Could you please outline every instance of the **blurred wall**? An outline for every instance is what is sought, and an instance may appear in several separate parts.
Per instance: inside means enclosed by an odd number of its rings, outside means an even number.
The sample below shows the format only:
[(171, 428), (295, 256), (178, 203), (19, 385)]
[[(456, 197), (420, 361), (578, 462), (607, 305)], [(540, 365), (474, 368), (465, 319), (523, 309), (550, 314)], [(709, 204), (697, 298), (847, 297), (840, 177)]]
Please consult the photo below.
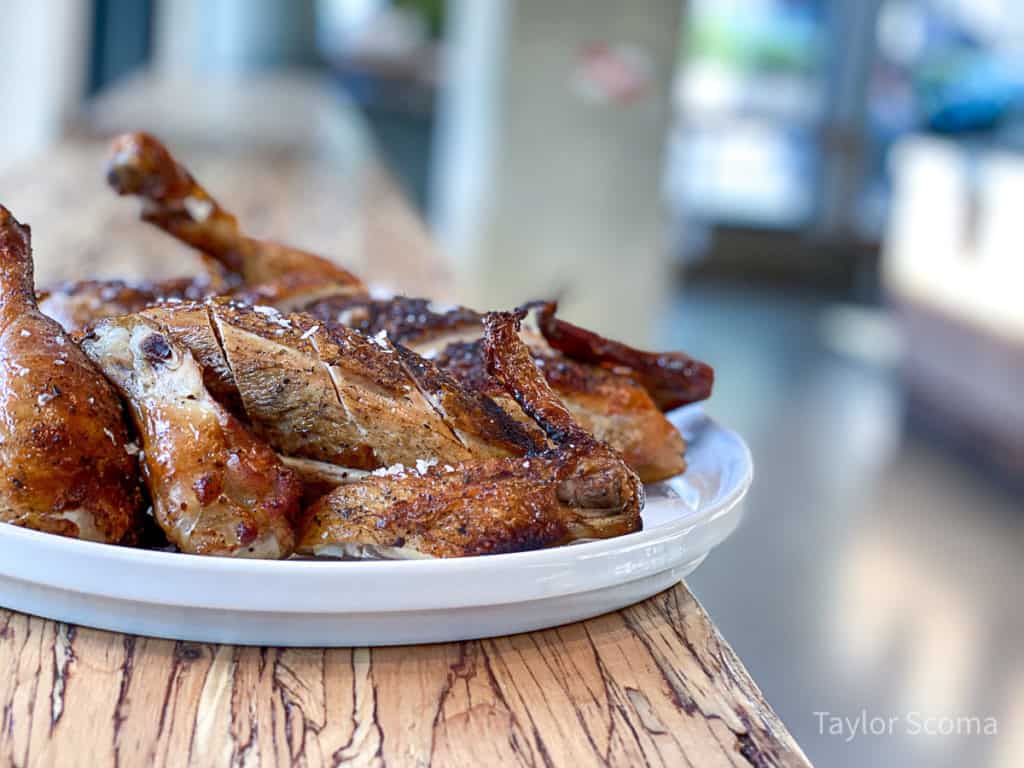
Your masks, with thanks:
[(563, 294), (568, 315), (593, 327), (639, 343), (649, 340), (651, 324), (668, 281), (669, 262), (664, 234), (661, 181), (682, 3), (677, 0), (635, 0), (627, 5), (609, 0), (555, 0), (545, 3), (455, 0), (450, 6), (449, 48), (438, 128), (433, 218), (443, 246), (456, 259), (464, 299), (482, 307), (507, 306), (526, 299)]
[(77, 107), (85, 90), (91, 22), (91, 3), (87, 0), (0, 0), (0, 98), (5, 114), (0, 124), (0, 169), (7, 167), (38, 151), (58, 136), (65, 120)]
[(155, 18), (154, 69), (167, 76), (185, 76), (197, 74), (235, 75), (253, 70), (312, 62), (316, 55), (316, 0), (157, 0)]

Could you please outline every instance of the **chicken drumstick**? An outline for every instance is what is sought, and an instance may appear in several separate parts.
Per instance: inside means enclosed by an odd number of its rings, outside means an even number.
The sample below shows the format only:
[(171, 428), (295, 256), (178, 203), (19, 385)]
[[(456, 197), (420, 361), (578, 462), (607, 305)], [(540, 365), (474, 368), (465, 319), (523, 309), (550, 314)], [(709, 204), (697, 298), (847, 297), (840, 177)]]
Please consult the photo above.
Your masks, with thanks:
[(82, 342), (82, 347), (120, 391), (129, 405), (141, 438), (144, 455), (143, 468), (153, 504), (155, 518), (170, 540), (186, 553), (274, 559), (290, 555), (294, 541), (291, 524), (297, 514), (303, 488), (292, 472), (284, 467), (274, 452), (212, 398), (203, 384), (201, 371), (191, 353), (168, 338), (156, 324), (134, 315), (102, 321)]
[(121, 135), (114, 143), (108, 169), (108, 182), (118, 194), (140, 196), (144, 202), (142, 218), (218, 261), (252, 290), (265, 283), (275, 283), (273, 291), (279, 302), (285, 300), (284, 293), (300, 289), (305, 298), (314, 287), (331, 295), (366, 291), (363, 283), (351, 273), (323, 257), (273, 242), (251, 238), (241, 232), (236, 217), (227, 211), (178, 163), (158, 140), (145, 132)]

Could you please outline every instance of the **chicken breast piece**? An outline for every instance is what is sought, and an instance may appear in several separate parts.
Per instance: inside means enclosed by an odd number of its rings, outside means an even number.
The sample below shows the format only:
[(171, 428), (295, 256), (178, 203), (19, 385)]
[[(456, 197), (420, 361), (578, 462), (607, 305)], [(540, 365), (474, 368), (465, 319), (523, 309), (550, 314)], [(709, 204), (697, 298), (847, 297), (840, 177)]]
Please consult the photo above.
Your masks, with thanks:
[(130, 540), (136, 529), (142, 504), (138, 466), (120, 401), (109, 383), (55, 321), (38, 311), (35, 300), (29, 228), (17, 222), (7, 209), (0, 206), (0, 425), (0, 521), (67, 536), (109, 543)]
[(209, 389), (224, 402), (237, 401), (239, 410), (258, 435), (283, 454), (364, 470), (431, 459), (454, 464), (475, 456), (521, 455), (536, 445), (525, 430), (487, 398), (467, 390), (431, 364), (383, 339), (372, 339), (348, 329), (333, 330), (307, 316), (281, 314), (268, 307), (251, 307), (228, 300), (213, 300), (200, 305), (185, 303), (147, 309), (142, 315), (158, 323), (169, 336), (188, 347), (206, 371)]
[(82, 347), (126, 398), (142, 441), (144, 475), (152, 498), (154, 516), (170, 541), (185, 553), (273, 559), (289, 556), (295, 544), (292, 523), (298, 515), (303, 486), (271, 449), (213, 399), (204, 385), (201, 369), (190, 352), (167, 336), (156, 323), (136, 315), (102, 321), (82, 342)]

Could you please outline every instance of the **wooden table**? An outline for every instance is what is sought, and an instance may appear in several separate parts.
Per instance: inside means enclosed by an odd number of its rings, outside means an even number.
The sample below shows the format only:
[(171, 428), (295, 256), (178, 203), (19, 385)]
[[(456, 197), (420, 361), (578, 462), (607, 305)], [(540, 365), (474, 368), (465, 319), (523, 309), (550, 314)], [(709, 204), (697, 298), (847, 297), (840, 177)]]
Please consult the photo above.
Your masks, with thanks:
[[(140, 638), (73, 626), (0, 609), (0, 762), (6, 765), (312, 765), (333, 764), (475, 766), (506, 763), (535, 766), (636, 765), (805, 765), (807, 760), (686, 586), (681, 584), (639, 605), (585, 622), (546, 631), (491, 640), (400, 648), (298, 649), (237, 647)], [(338, 257), (371, 280), (419, 293), (445, 294), (447, 275), (423, 228), (373, 160), (338, 164), (300, 148), (249, 142), (242, 148), (171, 140), (213, 192), (240, 214), (247, 227)], [(182, 274), (196, 265), (180, 246), (134, 220), (136, 206), (105, 191), (102, 179), (104, 144), (85, 139), (65, 142), (47, 156), (0, 178), (0, 200), (33, 226), (39, 282), (91, 274), (146, 275)]]

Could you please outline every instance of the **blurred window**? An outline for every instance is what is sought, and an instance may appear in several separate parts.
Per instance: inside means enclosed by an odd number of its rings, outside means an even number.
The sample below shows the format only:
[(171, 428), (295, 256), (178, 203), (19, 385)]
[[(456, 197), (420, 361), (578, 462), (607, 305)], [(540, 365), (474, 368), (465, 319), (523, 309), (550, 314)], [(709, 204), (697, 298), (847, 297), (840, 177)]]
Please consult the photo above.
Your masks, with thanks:
[(868, 106), (869, 154), (861, 207), (863, 229), (874, 234), (883, 229), (890, 191), (887, 164), (890, 148), (899, 137), (915, 131), (949, 136), (974, 145), (994, 145), (1024, 150), (1024, 123), (1021, 119), (1024, 102), (1024, 17), (1019, 0), (887, 0), (881, 5), (877, 25), (878, 52), (872, 69)]
[(672, 140), (667, 185), (671, 203), (685, 215), (687, 224), (793, 230), (811, 229), (828, 235), (876, 242), (883, 231), (889, 203), (887, 155), (895, 139), (912, 132), (934, 133), (1024, 148), (1021, 106), (1024, 102), (1024, 16), (1016, 0), (690, 0), (682, 41), (675, 103), (679, 116)]
[(799, 227), (807, 224), (812, 214), (817, 156), (815, 137), (824, 112), (823, 3), (815, 0), (691, 0), (681, 48), (681, 74), (677, 83), (675, 102), (681, 117), (672, 141), (670, 193), (693, 219), (773, 227)]

